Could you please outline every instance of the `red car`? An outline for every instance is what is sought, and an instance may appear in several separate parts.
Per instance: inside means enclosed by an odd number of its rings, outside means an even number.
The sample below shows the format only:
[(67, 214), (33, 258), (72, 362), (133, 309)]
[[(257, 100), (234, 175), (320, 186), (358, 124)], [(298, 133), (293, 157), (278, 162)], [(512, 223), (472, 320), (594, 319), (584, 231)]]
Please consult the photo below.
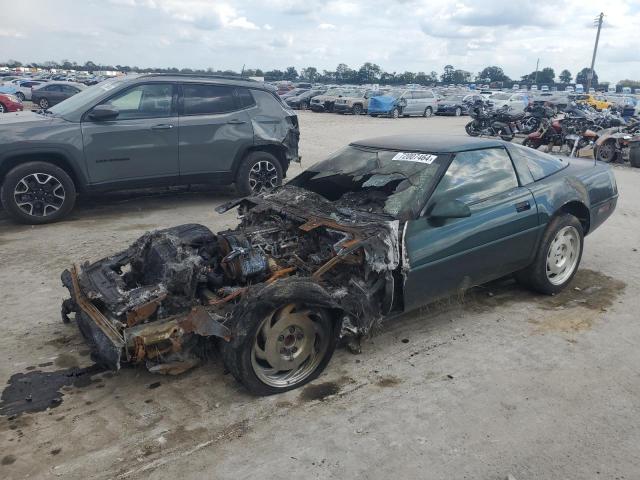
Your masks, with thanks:
[(0, 113), (13, 112), (22, 111), (24, 107), (20, 100), (15, 96), (11, 94), (0, 94)]

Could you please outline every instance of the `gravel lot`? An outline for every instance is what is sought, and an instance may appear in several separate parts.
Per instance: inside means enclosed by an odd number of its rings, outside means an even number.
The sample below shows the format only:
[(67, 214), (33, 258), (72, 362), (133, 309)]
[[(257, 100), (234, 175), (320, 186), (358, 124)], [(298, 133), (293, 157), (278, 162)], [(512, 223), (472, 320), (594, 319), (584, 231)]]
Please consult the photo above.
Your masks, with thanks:
[[(122, 478), (241, 479), (297, 477), (314, 478), (354, 478), (503, 479), (510, 473), (517, 479), (636, 479), (640, 474), (640, 335), (638, 286), (640, 281), (640, 170), (617, 166), (616, 173), (621, 197), (616, 214), (587, 240), (581, 268), (570, 289), (555, 297), (534, 296), (509, 282), (497, 283), (397, 319), (364, 344), (359, 356), (338, 350), (324, 375), (306, 388), (269, 398), (252, 398), (224, 371), (218, 358), (180, 377), (155, 377), (141, 369), (125, 369), (116, 375), (98, 374), (89, 385), (63, 387), (62, 402), (51, 410), (0, 419), (0, 478)], [(234, 225), (234, 213), (218, 216), (212, 209), (233, 196), (232, 189), (131, 193), (81, 199), (73, 217), (62, 223), (39, 227), (15, 226), (0, 212), (1, 357), (0, 381), (4, 385), (15, 374), (53, 371), (92, 363), (74, 324), (65, 327), (60, 320), (60, 302), (65, 294), (58, 274), (73, 261), (94, 260), (123, 248), (147, 230), (189, 222), (204, 223), (215, 231)], [(301, 112), (303, 168), (310, 165), (351, 140), (393, 133), (464, 134), (465, 118), (413, 118), (394, 120)]]

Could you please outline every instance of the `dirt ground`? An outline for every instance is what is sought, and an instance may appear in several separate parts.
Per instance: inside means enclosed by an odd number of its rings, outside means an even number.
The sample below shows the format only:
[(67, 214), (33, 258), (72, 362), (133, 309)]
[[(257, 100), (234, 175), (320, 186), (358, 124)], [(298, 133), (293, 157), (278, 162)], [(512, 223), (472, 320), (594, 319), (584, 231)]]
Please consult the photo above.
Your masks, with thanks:
[[(234, 213), (215, 215), (214, 207), (234, 196), (231, 189), (130, 193), (82, 199), (69, 221), (37, 228), (14, 225), (0, 211), (0, 327), (0, 389), (10, 380), (16, 404), (26, 404), (17, 387), (27, 380), (41, 387), (27, 403), (46, 402), (48, 410), (0, 417), (0, 479), (43, 478), (100, 479), (163, 478), (198, 479), (292, 478), (431, 479), (504, 479), (509, 473), (517, 479), (640, 479), (640, 325), (638, 321), (640, 272), (640, 172), (624, 165), (615, 169), (621, 197), (615, 215), (602, 227), (587, 238), (581, 269), (570, 288), (556, 297), (535, 296), (508, 281), (492, 284), (390, 322), (364, 345), (360, 356), (339, 349), (323, 376), (303, 389), (268, 398), (252, 398), (224, 371), (218, 358), (179, 377), (156, 377), (140, 369), (126, 369), (117, 374), (88, 372), (77, 378), (62, 377), (60, 371), (92, 365), (75, 325), (62, 325), (59, 305), (65, 294), (59, 279), (60, 272), (74, 261), (94, 260), (123, 248), (147, 230), (191, 222), (203, 223), (215, 231), (234, 225)], [(303, 168), (352, 140), (402, 132), (463, 135), (464, 118), (415, 118), (394, 120), (301, 112)], [(57, 383), (59, 394), (51, 396), (50, 382)]]

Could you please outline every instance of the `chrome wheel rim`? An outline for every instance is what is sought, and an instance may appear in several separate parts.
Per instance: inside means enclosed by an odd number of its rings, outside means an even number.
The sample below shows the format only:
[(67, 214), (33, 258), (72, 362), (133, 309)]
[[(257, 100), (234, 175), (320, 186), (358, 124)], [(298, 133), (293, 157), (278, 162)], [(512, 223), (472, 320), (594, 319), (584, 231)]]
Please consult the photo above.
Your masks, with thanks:
[(577, 266), (581, 245), (580, 235), (575, 227), (571, 226), (566, 226), (558, 231), (550, 245), (547, 253), (546, 270), (547, 278), (552, 285), (560, 285), (566, 282), (573, 274)]
[(455, 112), (455, 116), (461, 116), (461, 109), (459, 108), (457, 108)]
[(47, 108), (48, 106), (48, 101), (44, 98), (39, 101), (40, 108)]
[(392, 114), (393, 118), (399, 118), (399, 113), (398, 109), (394, 109)]
[(275, 188), (278, 184), (278, 173), (277, 169), (273, 163), (267, 160), (259, 160), (251, 169), (249, 175), (249, 183), (251, 190), (255, 193), (268, 189)]
[(4, 113), (5, 112), (5, 108), (3, 104), (0, 104), (0, 113)]
[(25, 97), (23, 93), (21, 92), (17, 92), (16, 95), (16, 97), (22, 101), (26, 100), (25, 99)]
[(428, 107), (425, 109), (424, 116), (426, 117), (430, 117), (432, 115), (432, 111), (430, 107)]
[(360, 115), (362, 110), (363, 109), (359, 106), (361, 105), (357, 105), (353, 107), (353, 109), (352, 113), (355, 115)]
[(59, 210), (65, 202), (66, 194), (65, 190), (61, 182), (55, 177), (49, 174), (43, 173), (33, 173), (22, 178), (16, 185), (14, 189), (14, 199), (16, 204), (22, 211), (31, 216), (41, 217), (45, 217), (53, 214)]
[(328, 318), (305, 307), (289, 304), (273, 313), (263, 320), (257, 331), (251, 351), (251, 361), (252, 367), (258, 379), (267, 385), (278, 388), (284, 388), (300, 383), (309, 377), (317, 368), (325, 356), (329, 346), (331, 329)]

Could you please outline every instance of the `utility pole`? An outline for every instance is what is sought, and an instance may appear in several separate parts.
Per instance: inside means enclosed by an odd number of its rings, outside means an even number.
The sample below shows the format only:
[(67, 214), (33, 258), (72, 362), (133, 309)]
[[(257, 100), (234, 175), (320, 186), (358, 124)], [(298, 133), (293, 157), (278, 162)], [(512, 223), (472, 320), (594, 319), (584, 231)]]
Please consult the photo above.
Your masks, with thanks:
[(539, 57), (537, 60), (535, 74), (534, 84), (538, 85), (537, 84), (538, 77), (539, 63)]
[(592, 81), (594, 71), (594, 67), (596, 56), (599, 40), (602, 25), (603, 21), (604, 13), (601, 12), (598, 17), (594, 20), (594, 26), (597, 25), (597, 33), (593, 52), (590, 70), (587, 77), (587, 82), (586, 93), (589, 93)]

